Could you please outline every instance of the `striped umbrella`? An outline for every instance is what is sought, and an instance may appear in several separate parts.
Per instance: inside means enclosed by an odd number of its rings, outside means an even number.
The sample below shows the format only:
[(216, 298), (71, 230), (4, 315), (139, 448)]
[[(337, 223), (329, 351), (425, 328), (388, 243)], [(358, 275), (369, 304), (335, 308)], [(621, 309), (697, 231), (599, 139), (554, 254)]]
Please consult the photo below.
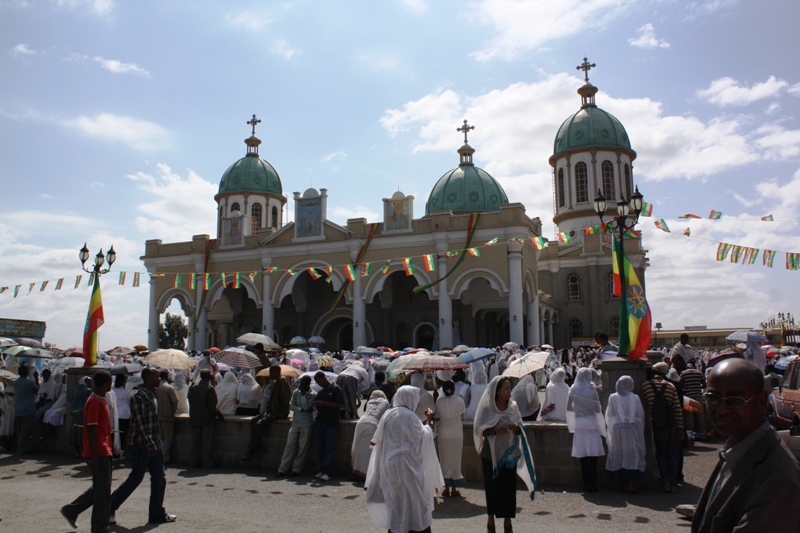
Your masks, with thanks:
[(217, 361), (234, 367), (245, 368), (249, 369), (262, 367), (263, 366), (256, 354), (243, 348), (233, 347), (221, 351), (214, 355)]

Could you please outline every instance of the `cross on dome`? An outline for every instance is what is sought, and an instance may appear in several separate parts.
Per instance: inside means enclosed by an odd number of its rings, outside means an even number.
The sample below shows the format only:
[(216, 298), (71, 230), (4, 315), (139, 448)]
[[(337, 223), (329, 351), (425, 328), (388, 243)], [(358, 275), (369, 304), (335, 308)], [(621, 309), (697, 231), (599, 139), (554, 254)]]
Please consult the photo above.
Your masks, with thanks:
[(467, 135), (469, 130), (472, 130), (476, 127), (472, 126), (470, 126), (469, 127), (467, 119), (463, 121), (464, 126), (457, 128), (457, 130), (456, 131), (465, 133), (464, 134), (464, 143), (468, 145)]
[(587, 62), (589, 61), (585, 56), (582, 64), (576, 67), (576, 69), (584, 71), (585, 75), (585, 82), (587, 83), (589, 82), (588, 73), (591, 68), (596, 68), (596, 64)]
[(252, 114), (252, 119), (247, 122), (247, 124), (252, 126), (252, 135), (255, 135), (255, 129), (256, 125), (262, 122), (260, 119), (257, 119), (255, 114)]

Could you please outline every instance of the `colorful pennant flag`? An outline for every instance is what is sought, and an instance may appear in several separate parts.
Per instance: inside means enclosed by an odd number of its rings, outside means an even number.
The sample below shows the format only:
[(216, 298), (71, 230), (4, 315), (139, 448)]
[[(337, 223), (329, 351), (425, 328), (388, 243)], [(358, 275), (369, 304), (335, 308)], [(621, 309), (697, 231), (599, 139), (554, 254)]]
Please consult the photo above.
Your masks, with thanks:
[(624, 278), (624, 287), (619, 273), (619, 254), (621, 253), (617, 239), (615, 237), (613, 244), (614, 294), (621, 297), (624, 288), (624, 299), (620, 297), (620, 308), (619, 353), (627, 356), (631, 360), (636, 360), (644, 356), (649, 346), (651, 337), (652, 315), (644, 290), (634, 269), (626, 256), (622, 254)]
[(351, 282), (355, 280), (356, 276), (354, 268), (352, 264), (347, 264), (349, 265), (345, 265), (345, 274), (347, 279)]
[(91, 273), (88, 281), (87, 286), (93, 286), (94, 284), (94, 280), (96, 276), (95, 273)]
[(219, 273), (220, 277), (220, 280), (223, 287), (227, 287), (226, 282), (226, 274), (225, 272), (221, 272)]
[(447, 251), (449, 252), (445, 252), (446, 257), (451, 258), (455, 257), (459, 255), (459, 251)]
[(721, 218), (723, 212), (712, 209), (709, 216), (709, 219), (713, 219), (716, 220)]
[(203, 290), (205, 291), (210, 290), (211, 280), (211, 275), (208, 273), (204, 273), (203, 276)]
[(626, 238), (635, 239), (640, 237), (641, 233), (632, 228), (625, 228), (623, 232)]
[(179, 288), (181, 284), (182, 278), (182, 274), (178, 273), (174, 275), (174, 278), (172, 286), (174, 288)]
[(649, 217), (652, 215), (653, 207), (653, 205), (645, 201), (643, 201), (642, 209), (640, 213), (640, 216)]
[(306, 269), (307, 272), (313, 280), (317, 280), (321, 278), (322, 276), (318, 273), (314, 267), (310, 267)]
[(14, 289), (14, 297), (15, 299), (18, 295), (19, 291), (21, 287), (21, 285), (16, 285)]
[(743, 246), (735, 245), (733, 245), (731, 249), (730, 261), (733, 263), (738, 263), (739, 259), (744, 248)]
[(270, 267), (264, 270), (265, 273), (270, 274), (274, 273), (281, 267), (277, 266), (273, 266), (275, 267)]
[(0, 294), (2, 294), (8, 290), (10, 288), (7, 286), (2, 286), (4, 287), (0, 287)]
[(124, 272), (120, 272), (119, 276), (119, 280), (118, 284), (120, 285), (124, 285), (126, 280), (126, 272), (122, 271)]
[(64, 278), (60, 278), (57, 282), (55, 288), (55, 290), (61, 290), (63, 284)]
[(685, 214), (677, 218), (683, 219), (687, 219), (691, 218), (695, 219), (699, 219), (703, 218), (699, 216), (694, 214)]
[(33, 282), (29, 284), (29, 288), (28, 295), (30, 294), (35, 285), (35, 282)]
[(497, 237), (496, 237), (491, 240), (485, 243), (485, 246), (489, 246), (494, 245), (498, 242), (499, 238)]
[(50, 281), (43, 281), (41, 286), (40, 288), (40, 292), (43, 292), (47, 286), (49, 282)]
[(82, 278), (82, 275), (78, 275), (76, 278), (75, 284), (74, 285), (74, 289), (76, 289), (78, 288)]
[(424, 263), (426, 271), (430, 272), (436, 270), (435, 260), (433, 254), (428, 254), (423, 256)]
[(231, 288), (237, 289), (241, 287), (241, 281), (240, 274), (239, 272), (235, 272), (233, 276), (233, 287)]
[(247, 276), (250, 282), (253, 283), (255, 278), (257, 274), (257, 271), (251, 271)]
[[(751, 248), (749, 248), (749, 254), (747, 258), (747, 264), (750, 265), (754, 264), (757, 258), (759, 253), (759, 249)], [(743, 263), (744, 265), (744, 260)]]
[(140, 285), (140, 274), (139, 272), (135, 272), (134, 274), (132, 286), (135, 287), (139, 287)]
[(371, 275), (372, 267), (372, 263), (370, 262), (364, 262), (366, 263), (362, 263), (361, 270), (361, 275), (362, 277), (366, 277)]
[(669, 227), (664, 219), (658, 219), (660, 220), (654, 222), (655, 227), (669, 233), (670, 231)]
[(786, 252), (786, 268), (789, 270), (796, 270), (800, 269), (800, 253), (794, 253)]
[(325, 270), (327, 273), (327, 277), (325, 278), (325, 282), (330, 283), (331, 283), (332, 279), (332, 276), (334, 269), (332, 266), (327, 266)]
[(382, 265), (381, 270), (382, 274), (387, 275), (389, 274), (390, 270), (390, 264), (391, 262), (387, 260), (383, 266)]
[(532, 238), (531, 237), (531, 241), (536, 250), (540, 250), (544, 249), (545, 245), (544, 238), (540, 236)]
[(689, 237), (691, 233), (691, 231), (689, 227), (688, 227), (683, 231), (683, 235)]
[(92, 366), (97, 364), (98, 338), (98, 329), (104, 324), (104, 318), (99, 276), (95, 276), (90, 303), (85, 326), (83, 341), (83, 353), (85, 361), (85, 366)]
[(600, 225), (584, 228), (584, 233), (589, 235), (593, 234), (597, 234), (600, 233)]
[(761, 219), (763, 221), (774, 221), (774, 218), (772, 214), (768, 214), (770, 215), (762, 216)]
[(718, 246), (716, 260), (719, 261), (723, 261), (727, 258), (728, 254), (731, 249), (732, 245), (725, 243), (720, 242)]
[(190, 290), (196, 290), (197, 280), (197, 274), (195, 273), (190, 273), (189, 282), (189, 286)]
[(415, 268), (413, 264), (413, 259), (409, 257), (410, 258), (404, 258), (402, 262), (403, 262), (403, 266), (406, 274), (408, 276), (414, 275), (415, 273)]
[(470, 255), (477, 257), (480, 257), (480, 250), (477, 248), (473, 248), (475, 247), (471, 248), (468, 248), (467, 251)]
[(774, 268), (773, 267), (774, 258), (777, 252), (770, 250), (763, 250), (762, 262), (763, 266), (766, 266), (770, 268)]
[(567, 232), (560, 232), (562, 233), (558, 233), (557, 237), (559, 241), (570, 245), (571, 239)]

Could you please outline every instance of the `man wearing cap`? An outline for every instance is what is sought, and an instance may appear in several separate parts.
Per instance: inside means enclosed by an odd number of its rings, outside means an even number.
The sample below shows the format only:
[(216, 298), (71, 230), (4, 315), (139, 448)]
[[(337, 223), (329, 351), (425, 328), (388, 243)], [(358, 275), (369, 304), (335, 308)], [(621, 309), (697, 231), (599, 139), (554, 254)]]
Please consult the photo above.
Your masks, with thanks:
[[(642, 392), (648, 404), (648, 411), (651, 415), (651, 424), (653, 431), (653, 438), (656, 451), (656, 458), (662, 489), (666, 492), (678, 492), (680, 461), (680, 443), (684, 437), (682, 407), (680, 403), (677, 391), (672, 383), (664, 378), (669, 369), (666, 363), (658, 362), (648, 372), (648, 380), (642, 384)], [(666, 401), (665, 411), (659, 407), (654, 410), (654, 406), (663, 406)], [(656, 402), (658, 396), (664, 397)]]
[(698, 533), (744, 531), (798, 531), (797, 509), (800, 502), (800, 468), (793, 455), (766, 421), (765, 412), (769, 391), (764, 390), (763, 373), (752, 363), (742, 359), (729, 359), (715, 366), (709, 374), (705, 399), (710, 418), (718, 432), (729, 437), (720, 452), (720, 459), (704, 489), (693, 517), (691, 532)]

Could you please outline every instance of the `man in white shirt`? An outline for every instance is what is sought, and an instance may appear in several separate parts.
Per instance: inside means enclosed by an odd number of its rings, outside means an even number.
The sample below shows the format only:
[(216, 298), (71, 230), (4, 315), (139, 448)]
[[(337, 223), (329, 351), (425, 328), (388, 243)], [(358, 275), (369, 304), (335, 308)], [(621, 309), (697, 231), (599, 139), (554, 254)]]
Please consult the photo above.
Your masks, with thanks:
[(671, 363), (672, 367), (676, 369), (679, 374), (686, 369), (688, 361), (694, 358), (694, 349), (688, 344), (689, 338), (688, 334), (685, 333), (681, 334), (679, 343), (675, 344), (670, 353)]

